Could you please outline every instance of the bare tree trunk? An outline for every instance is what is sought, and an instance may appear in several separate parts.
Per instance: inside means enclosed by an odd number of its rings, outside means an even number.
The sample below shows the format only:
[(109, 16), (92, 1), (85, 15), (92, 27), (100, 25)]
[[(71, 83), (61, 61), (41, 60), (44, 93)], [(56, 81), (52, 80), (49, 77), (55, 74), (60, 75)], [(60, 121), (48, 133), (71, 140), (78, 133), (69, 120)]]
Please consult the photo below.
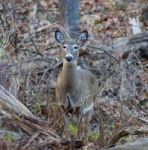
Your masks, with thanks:
[(62, 24), (64, 28), (68, 31), (71, 37), (72, 38), (76, 38), (78, 35), (80, 31), (80, 0), (61, 0), (61, 8), (62, 20)]

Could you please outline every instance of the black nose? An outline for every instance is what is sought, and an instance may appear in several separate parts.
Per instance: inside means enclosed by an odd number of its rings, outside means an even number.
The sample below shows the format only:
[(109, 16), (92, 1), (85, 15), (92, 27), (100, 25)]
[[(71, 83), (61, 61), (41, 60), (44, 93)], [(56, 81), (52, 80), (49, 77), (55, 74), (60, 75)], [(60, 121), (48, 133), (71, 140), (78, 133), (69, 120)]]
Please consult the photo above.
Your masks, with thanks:
[(65, 56), (65, 58), (68, 62), (72, 61), (73, 57), (74, 56), (69, 55), (67, 56)]

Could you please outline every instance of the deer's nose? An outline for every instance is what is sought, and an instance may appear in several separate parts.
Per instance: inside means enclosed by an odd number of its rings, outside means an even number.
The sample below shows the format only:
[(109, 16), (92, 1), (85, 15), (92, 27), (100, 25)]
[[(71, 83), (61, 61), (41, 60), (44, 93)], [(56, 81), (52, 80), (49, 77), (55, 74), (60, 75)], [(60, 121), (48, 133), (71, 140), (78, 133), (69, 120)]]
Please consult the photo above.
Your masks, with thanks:
[(67, 54), (65, 57), (65, 59), (69, 62), (71, 62), (73, 58), (73, 57), (71, 54)]

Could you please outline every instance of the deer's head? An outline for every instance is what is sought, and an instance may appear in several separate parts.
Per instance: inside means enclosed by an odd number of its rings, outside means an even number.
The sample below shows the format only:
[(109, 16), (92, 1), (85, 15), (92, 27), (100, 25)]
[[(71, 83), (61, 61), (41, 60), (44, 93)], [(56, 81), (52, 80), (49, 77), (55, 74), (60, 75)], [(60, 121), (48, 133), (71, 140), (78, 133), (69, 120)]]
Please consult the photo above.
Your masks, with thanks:
[(84, 44), (88, 39), (88, 32), (86, 30), (80, 33), (76, 39), (69, 38), (71, 37), (69, 35), (64, 33), (59, 30), (56, 30), (55, 33), (55, 37), (56, 41), (60, 43), (62, 45), (63, 49), (63, 56), (66, 61), (70, 63), (70, 62), (77, 61), (78, 56), (79, 54), (79, 50)]

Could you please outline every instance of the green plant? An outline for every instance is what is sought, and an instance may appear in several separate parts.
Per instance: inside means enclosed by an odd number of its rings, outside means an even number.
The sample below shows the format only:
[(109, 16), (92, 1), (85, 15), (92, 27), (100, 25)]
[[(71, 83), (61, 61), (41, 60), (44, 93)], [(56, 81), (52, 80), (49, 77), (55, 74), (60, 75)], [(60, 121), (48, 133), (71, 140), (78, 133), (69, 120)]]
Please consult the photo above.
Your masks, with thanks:
[(41, 100), (37, 100), (33, 106), (33, 112), (37, 114), (41, 114), (42, 107)]
[(77, 125), (73, 123), (69, 123), (68, 126), (68, 130), (71, 135), (76, 135), (78, 131), (78, 129)]
[(5, 39), (4, 38), (0, 38), (0, 59), (3, 59), (5, 53), (4, 48)]
[(100, 136), (100, 133), (98, 132), (89, 132), (87, 136), (88, 136), (88, 140), (93, 142), (97, 141)]
[(7, 132), (4, 137), (4, 139), (8, 141), (9, 142), (13, 142), (14, 141), (14, 137), (11, 132)]

